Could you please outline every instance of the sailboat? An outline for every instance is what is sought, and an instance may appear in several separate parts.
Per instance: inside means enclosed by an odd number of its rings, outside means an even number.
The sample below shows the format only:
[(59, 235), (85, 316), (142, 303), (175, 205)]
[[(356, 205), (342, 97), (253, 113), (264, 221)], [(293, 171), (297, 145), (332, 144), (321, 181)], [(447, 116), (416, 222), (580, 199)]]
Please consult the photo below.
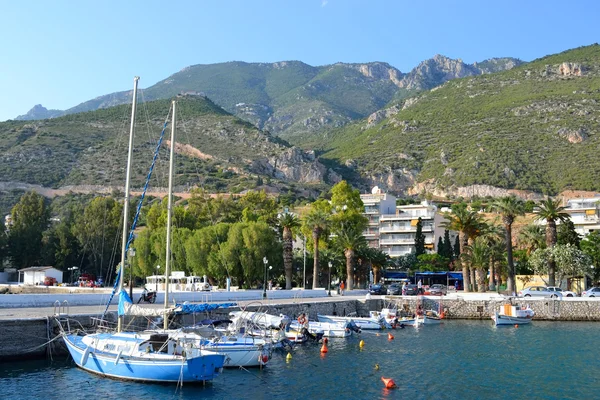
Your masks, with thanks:
[[(104, 376), (135, 381), (168, 382), (201, 382), (210, 381), (221, 373), (226, 358), (224, 354), (205, 349), (193, 338), (167, 330), (169, 313), (173, 310), (168, 308), (168, 286), (165, 295), (165, 308), (157, 313), (163, 316), (164, 332), (123, 332), (123, 320), (125, 314), (157, 314), (156, 310), (145, 309), (133, 304), (123, 287), (124, 266), (127, 249), (132, 237), (127, 231), (129, 212), (129, 193), (137, 88), (139, 77), (134, 77), (134, 83), (132, 113), (129, 141), (129, 148), (126, 177), (122, 245), (122, 256), (115, 289), (119, 296), (119, 312), (117, 332), (100, 332), (82, 335), (78, 333), (63, 332), (63, 339), (77, 366), (85, 370)], [(170, 246), (170, 238), (175, 132), (175, 100), (173, 104), (168, 201), (167, 232), (167, 260), (165, 276), (169, 276)]]

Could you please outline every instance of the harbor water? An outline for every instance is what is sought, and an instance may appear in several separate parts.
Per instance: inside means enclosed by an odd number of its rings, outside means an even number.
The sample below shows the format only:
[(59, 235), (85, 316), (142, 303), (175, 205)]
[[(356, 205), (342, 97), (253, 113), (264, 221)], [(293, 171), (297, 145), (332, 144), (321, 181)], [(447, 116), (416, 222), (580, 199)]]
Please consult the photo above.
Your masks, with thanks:
[[(378, 332), (367, 332), (345, 339), (330, 339), (327, 354), (320, 354), (321, 345), (312, 343), (297, 345), (291, 353), (292, 359), (286, 362), (286, 352), (276, 352), (265, 369), (228, 369), (212, 382), (202, 385), (186, 385), (182, 386), (125, 382), (100, 377), (77, 368), (67, 356), (55, 356), (53, 361), (31, 361), (0, 363), (0, 398), (23, 399), (37, 398), (66, 400), (86, 398), (169, 399), (383, 399), (537, 399), (596, 398), (600, 390), (600, 357), (598, 351), (600, 335), (600, 323), (534, 321), (531, 325), (494, 327), (491, 321), (450, 321), (440, 325), (415, 327)], [(385, 390), (381, 377), (394, 379), (398, 388)], [(359, 346), (360, 339), (364, 341), (364, 348)], [(389, 332), (395, 337), (391, 341), (388, 337)]]

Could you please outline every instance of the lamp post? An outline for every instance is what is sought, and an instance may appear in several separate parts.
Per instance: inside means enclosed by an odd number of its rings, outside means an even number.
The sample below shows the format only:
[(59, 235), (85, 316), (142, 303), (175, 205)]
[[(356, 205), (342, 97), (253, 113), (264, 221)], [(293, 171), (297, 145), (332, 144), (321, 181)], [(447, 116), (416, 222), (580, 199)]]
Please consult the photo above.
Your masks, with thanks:
[(156, 288), (156, 292), (158, 292), (158, 287), (159, 273), (160, 265), (157, 265), (156, 268), (157, 271), (155, 279)]
[(263, 278), (264, 276), (263, 294), (263, 298), (266, 298), (266, 282), (267, 268), (268, 260), (265, 256), (263, 259), (264, 267), (264, 273)]
[(329, 271), (329, 275), (328, 292), (328, 296), (331, 296), (331, 273), (332, 263), (330, 260), (328, 263)]

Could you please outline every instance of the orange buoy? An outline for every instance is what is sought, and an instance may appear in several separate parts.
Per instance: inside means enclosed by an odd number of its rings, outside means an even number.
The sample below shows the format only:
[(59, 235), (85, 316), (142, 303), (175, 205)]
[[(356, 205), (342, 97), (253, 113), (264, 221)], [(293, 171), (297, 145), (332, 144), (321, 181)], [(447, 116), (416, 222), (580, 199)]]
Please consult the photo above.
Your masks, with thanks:
[(396, 388), (396, 384), (395, 381), (391, 378), (386, 378), (382, 377), (381, 380), (382, 380), (384, 384), (386, 389)]
[(327, 353), (328, 351), (327, 345), (328, 344), (324, 343), (323, 344), (320, 351), (322, 353)]
[(520, 326), (517, 324), (515, 324), (514, 327), (517, 328)]
[(388, 333), (388, 340), (390, 340), (390, 341), (394, 339), (394, 336), (390, 333)]
[(445, 312), (443, 312), (440, 314), (440, 318), (443, 319), (445, 318)]

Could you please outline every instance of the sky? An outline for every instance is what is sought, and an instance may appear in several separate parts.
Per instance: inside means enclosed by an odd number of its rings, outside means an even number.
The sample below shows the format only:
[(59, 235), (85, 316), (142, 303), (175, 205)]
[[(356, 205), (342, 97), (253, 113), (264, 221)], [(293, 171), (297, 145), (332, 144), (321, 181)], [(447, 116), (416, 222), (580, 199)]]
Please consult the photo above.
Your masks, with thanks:
[(49, 109), (66, 109), (101, 95), (131, 89), (134, 75), (140, 76), (140, 88), (146, 88), (189, 65), (232, 61), (263, 62), (299, 60), (311, 65), (323, 65), (339, 62), (386, 62), (404, 72), (408, 72), (422, 61), (439, 54), (471, 63), (494, 57), (515, 57), (527, 61), (573, 48), (599, 42), (600, 0), (581, 0), (573, 3), (551, 0), (461, 0), (188, 0), (157, 1), (153, 0), (0, 0), (0, 49), (0, 121), (13, 118), (40, 104)]

